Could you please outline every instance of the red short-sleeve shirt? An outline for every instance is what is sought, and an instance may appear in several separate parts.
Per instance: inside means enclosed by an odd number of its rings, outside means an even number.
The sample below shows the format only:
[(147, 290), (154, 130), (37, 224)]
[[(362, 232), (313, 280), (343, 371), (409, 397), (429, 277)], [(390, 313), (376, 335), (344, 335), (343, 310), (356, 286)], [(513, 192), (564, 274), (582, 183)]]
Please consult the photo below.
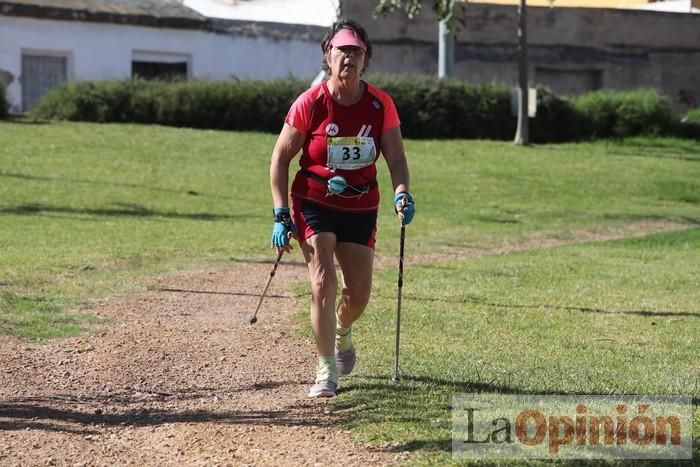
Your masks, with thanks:
[[(357, 212), (376, 210), (379, 204), (379, 191), (376, 184), (366, 193), (357, 197), (329, 196), (326, 186), (319, 178), (328, 179), (336, 175), (342, 175), (350, 185), (365, 185), (376, 180), (376, 162), (381, 152), (381, 137), (384, 132), (397, 127), (400, 123), (394, 103), (388, 94), (364, 82), (364, 93), (357, 103), (347, 106), (336, 103), (332, 98), (325, 82), (307, 90), (298, 97), (288, 112), (285, 121), (306, 136), (300, 161), (301, 170), (295, 177), (291, 190), (291, 196), (340, 211)], [(375, 159), (367, 166), (355, 169), (329, 168), (328, 137), (372, 137), (376, 151)], [(304, 176), (303, 171), (312, 172), (319, 177)]]

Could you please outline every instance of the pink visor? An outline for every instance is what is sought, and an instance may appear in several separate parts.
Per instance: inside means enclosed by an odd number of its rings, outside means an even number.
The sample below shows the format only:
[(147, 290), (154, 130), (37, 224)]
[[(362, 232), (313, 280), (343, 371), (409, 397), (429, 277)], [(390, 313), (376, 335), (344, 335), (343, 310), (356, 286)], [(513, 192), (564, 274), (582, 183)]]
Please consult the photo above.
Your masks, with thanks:
[(367, 50), (366, 44), (361, 39), (356, 33), (356, 32), (350, 29), (344, 28), (337, 32), (332, 39), (329, 44), (329, 48), (332, 47), (340, 48), (338, 47), (351, 46), (358, 47), (366, 52)]

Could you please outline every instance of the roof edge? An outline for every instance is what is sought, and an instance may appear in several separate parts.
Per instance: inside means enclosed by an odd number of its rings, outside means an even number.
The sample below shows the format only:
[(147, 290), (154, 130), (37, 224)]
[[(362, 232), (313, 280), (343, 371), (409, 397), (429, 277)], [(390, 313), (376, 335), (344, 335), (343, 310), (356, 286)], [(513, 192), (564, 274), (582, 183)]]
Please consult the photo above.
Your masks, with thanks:
[(253, 37), (259, 37), (263, 31), (267, 37), (281, 40), (288, 39), (314, 40), (321, 41), (328, 28), (324, 26), (296, 24), (248, 20), (209, 18), (209, 23), (212, 31), (219, 34), (248, 36)]
[(80, 10), (50, 6), (35, 5), (5, 1), (0, 1), (0, 16), (10, 16), (52, 20), (93, 22), (100, 23), (109, 23), (150, 27), (201, 30), (210, 30), (209, 22), (204, 16), (200, 19), (180, 17), (158, 16), (143, 14), (126, 14), (100, 11)]

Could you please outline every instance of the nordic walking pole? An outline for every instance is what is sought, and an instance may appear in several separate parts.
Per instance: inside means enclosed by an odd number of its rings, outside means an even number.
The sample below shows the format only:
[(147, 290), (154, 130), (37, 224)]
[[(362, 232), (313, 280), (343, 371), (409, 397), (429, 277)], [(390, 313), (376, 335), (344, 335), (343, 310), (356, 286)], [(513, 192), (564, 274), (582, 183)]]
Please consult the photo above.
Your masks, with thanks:
[(277, 258), (269, 275), (267, 283), (260, 297), (254, 312), (248, 320), (251, 325), (257, 323), (257, 313), (259, 310), (266, 293), (269, 287), (284, 253), (284, 250), (281, 250), (278, 254)]
[[(264, 288), (254, 312), (248, 320), (251, 325), (257, 323), (257, 313), (259, 310), (266, 293), (269, 287), (283, 256), (285, 249), (281, 249), (278, 253), (278, 255), (271, 271), (267, 282)], [(289, 231), (287, 234), (287, 238), (291, 240), (294, 236), (293, 231)]]
[(395, 360), (394, 371), (392, 379), (395, 383), (399, 381), (399, 362), (400, 340), (400, 329), (401, 307), (402, 296), (403, 278), (404, 256), (405, 224), (401, 222), (400, 241), (399, 268), (398, 281), (397, 309), (395, 351)]

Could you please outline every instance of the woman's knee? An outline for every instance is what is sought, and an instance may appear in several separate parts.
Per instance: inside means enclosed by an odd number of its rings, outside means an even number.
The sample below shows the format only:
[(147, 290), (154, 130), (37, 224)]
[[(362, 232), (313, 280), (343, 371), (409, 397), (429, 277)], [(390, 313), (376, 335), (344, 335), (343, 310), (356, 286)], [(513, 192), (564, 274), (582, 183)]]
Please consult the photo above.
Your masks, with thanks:
[(363, 310), (368, 305), (371, 294), (371, 286), (369, 287), (345, 287), (343, 290), (343, 299), (346, 303), (347, 307), (354, 311), (358, 311)]
[(333, 297), (337, 292), (337, 278), (334, 270), (332, 271), (323, 268), (312, 272), (310, 280), (312, 291), (315, 295), (324, 297), (332, 295)]

